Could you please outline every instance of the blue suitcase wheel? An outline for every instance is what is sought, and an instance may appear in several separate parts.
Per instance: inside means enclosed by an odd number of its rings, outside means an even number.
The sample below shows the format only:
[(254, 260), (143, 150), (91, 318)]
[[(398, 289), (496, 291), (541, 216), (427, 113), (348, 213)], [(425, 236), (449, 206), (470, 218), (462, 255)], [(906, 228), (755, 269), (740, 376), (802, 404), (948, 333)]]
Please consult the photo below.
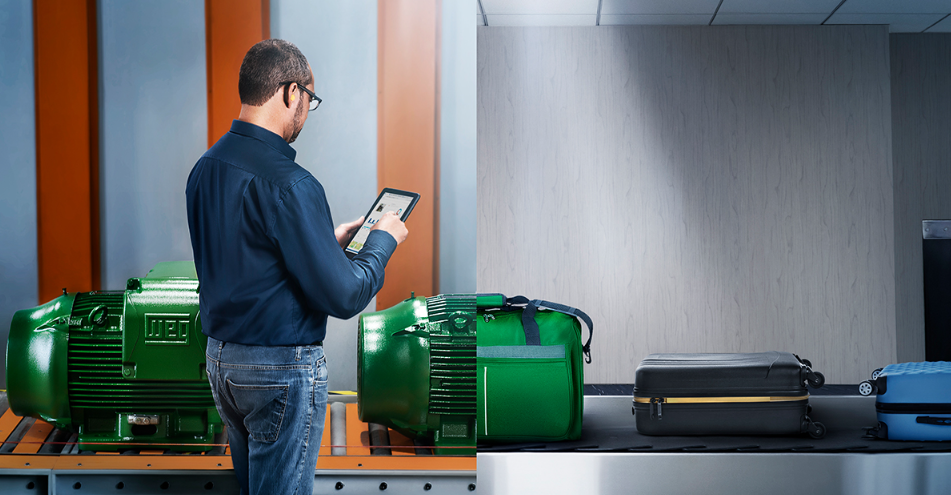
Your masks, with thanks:
[(878, 368), (874, 370), (871, 375), (871, 379), (874, 380), (878, 378), (880, 376), (883, 369), (884, 368)]
[(859, 393), (864, 396), (868, 396), (876, 392), (876, 387), (871, 381), (867, 380), (860, 383), (858, 387)]

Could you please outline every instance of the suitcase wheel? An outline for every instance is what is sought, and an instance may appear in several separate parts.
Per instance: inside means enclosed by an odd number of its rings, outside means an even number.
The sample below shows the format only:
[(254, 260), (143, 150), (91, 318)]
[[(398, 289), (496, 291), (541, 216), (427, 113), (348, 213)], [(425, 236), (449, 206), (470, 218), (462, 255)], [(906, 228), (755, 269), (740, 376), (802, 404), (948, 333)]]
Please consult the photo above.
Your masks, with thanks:
[(883, 369), (884, 368), (876, 368), (871, 374), (871, 379), (874, 380), (875, 380), (880, 376)]
[(814, 372), (810, 370), (807, 376), (808, 376), (807, 381), (810, 386), (814, 388), (818, 388), (822, 387), (825, 382), (824, 374), (818, 372)]
[(807, 359), (800, 358), (797, 354), (793, 354), (794, 357), (801, 363), (807, 367), (811, 368), (812, 366), (811, 362)]
[(801, 419), (800, 433), (806, 433), (811, 437), (817, 439), (823, 438), (826, 433), (826, 427), (821, 423), (813, 421), (808, 415), (803, 415)]
[(872, 394), (877, 392), (877, 388), (873, 382), (869, 380), (865, 380), (858, 385), (858, 390), (860, 394), (864, 396), (868, 396)]
[(826, 427), (822, 423), (816, 422), (810, 422), (809, 427), (807, 432), (809, 436), (815, 439), (820, 439), (824, 437), (826, 433)]

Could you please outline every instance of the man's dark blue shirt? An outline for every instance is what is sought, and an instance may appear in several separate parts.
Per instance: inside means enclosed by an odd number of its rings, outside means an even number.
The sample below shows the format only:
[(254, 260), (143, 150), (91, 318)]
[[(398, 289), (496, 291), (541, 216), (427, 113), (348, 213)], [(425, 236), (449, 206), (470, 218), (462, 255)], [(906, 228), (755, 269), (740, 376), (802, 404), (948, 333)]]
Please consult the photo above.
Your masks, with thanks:
[(353, 260), (349, 260), (335, 238), (333, 222), (323, 187), (310, 173), (294, 162), (296, 151), (277, 134), (250, 123), (234, 120), (230, 130), (198, 160), (189, 176), (186, 188), (187, 213), (193, 251), (200, 287), (200, 314), (204, 333), (221, 341), (253, 345), (304, 345), (325, 339), (327, 315), (347, 319), (364, 309), (383, 284), (385, 265), (398, 244), (391, 235), (381, 230), (371, 231), (363, 248)]

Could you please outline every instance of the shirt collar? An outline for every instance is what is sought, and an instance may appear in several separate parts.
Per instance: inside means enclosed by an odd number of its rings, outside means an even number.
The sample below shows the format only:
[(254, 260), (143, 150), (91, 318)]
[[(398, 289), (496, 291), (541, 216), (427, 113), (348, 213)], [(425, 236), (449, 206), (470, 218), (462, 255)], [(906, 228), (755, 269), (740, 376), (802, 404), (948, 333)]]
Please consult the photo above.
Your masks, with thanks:
[(273, 132), (254, 124), (234, 119), (230, 131), (230, 132), (256, 139), (261, 141), (285, 155), (291, 160), (295, 160), (296, 152), (285, 140)]

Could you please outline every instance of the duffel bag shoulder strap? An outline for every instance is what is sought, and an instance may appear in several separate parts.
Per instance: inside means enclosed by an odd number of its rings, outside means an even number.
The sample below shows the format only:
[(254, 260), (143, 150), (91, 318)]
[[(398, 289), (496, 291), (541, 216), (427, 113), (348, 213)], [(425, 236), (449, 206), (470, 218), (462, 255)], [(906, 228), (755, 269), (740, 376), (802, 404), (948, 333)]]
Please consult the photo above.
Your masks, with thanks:
[(503, 307), (523, 307), (521, 319), (526, 339), (526, 345), (540, 346), (540, 331), (534, 316), (538, 309), (547, 309), (575, 317), (581, 319), (588, 327), (589, 335), (582, 349), (586, 363), (591, 363), (590, 345), (593, 333), (593, 322), (589, 316), (581, 310), (565, 305), (537, 299), (531, 300), (524, 296), (516, 296), (508, 298), (501, 294), (477, 294), (477, 306), (481, 308)]

